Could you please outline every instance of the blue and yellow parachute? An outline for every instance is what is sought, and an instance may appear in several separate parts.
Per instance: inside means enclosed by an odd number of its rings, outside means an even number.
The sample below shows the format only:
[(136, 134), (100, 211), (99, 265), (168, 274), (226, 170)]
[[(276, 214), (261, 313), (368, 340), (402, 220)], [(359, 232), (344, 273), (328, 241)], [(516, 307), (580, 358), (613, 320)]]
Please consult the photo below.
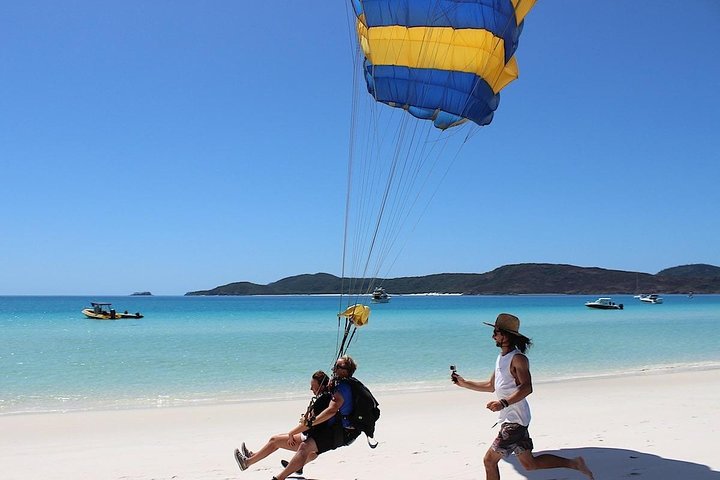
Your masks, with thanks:
[(405, 109), (415, 117), (432, 120), (437, 128), (445, 129), (470, 120), (481, 126), (489, 124), (499, 103), (499, 91), (518, 76), (518, 67), (514, 56), (525, 17), (536, 0), (352, 0), (357, 20), (358, 41), (365, 55), (364, 74), (370, 94), (379, 102)]
[[(374, 288), (388, 278), (408, 239), (419, 232), (419, 217), (426, 211), (442, 180), (468, 140), (482, 126), (490, 123), (499, 103), (499, 92), (519, 75), (515, 54), (525, 17), (537, 0), (348, 0), (354, 8), (347, 10), (349, 25), (356, 30), (358, 45), (354, 48), (353, 95), (350, 124), (347, 194), (343, 245), (342, 290), (347, 296), (347, 308), (338, 315), (338, 357), (345, 354), (358, 329), (367, 323), (370, 311), (362, 302)], [(486, 151), (479, 149), (472, 152), (473, 161), (481, 158)], [(370, 96), (362, 88), (363, 78)], [(375, 314), (381, 322), (382, 310)]]

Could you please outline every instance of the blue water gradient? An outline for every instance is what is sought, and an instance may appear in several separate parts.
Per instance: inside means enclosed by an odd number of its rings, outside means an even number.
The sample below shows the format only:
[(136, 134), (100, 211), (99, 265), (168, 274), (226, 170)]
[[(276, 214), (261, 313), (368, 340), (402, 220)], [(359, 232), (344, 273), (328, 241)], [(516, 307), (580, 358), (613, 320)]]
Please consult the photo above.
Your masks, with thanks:
[[(0, 297), (0, 414), (32, 412), (172, 406), (306, 396), (311, 372), (331, 366), (338, 343), (337, 313), (347, 300), (332, 296), (273, 296), (261, 297)], [(529, 354), (535, 382), (645, 370), (720, 366), (720, 295), (667, 296), (662, 305), (650, 305), (628, 296), (613, 296), (615, 301), (626, 305), (622, 311), (598, 311), (583, 306), (592, 296), (394, 296), (389, 304), (374, 305), (369, 325), (360, 330), (349, 351), (359, 363), (357, 376), (380, 391), (436, 388), (447, 383), (448, 367), (452, 362), (468, 378), (489, 378), (498, 351), (491, 338), (492, 329), (482, 324), (504, 311), (518, 315), (522, 321), (522, 332), (536, 342)], [(111, 301), (119, 311), (142, 312), (146, 318), (103, 322), (86, 319), (79, 311), (92, 301)]]

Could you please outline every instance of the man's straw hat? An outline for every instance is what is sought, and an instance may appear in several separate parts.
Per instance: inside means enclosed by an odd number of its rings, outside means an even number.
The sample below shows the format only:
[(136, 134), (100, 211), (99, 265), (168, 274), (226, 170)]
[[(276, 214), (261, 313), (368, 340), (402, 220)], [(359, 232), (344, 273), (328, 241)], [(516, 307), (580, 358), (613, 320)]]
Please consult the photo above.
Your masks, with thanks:
[(483, 323), (496, 329), (500, 330), (525, 338), (527, 338), (519, 332), (520, 324), (519, 318), (513, 315), (505, 313), (500, 313), (496, 319), (495, 324), (491, 324), (483, 321)]

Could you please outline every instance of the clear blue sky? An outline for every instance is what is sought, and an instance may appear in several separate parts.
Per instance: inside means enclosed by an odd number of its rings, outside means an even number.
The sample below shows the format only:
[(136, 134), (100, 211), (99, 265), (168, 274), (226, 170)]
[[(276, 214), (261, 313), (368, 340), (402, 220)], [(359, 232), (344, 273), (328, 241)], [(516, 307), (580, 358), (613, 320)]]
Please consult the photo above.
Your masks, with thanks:
[[(246, 1), (29, 1), (5, 2), (0, 9), (0, 294), (125, 294), (144, 289), (157, 294), (177, 294), (243, 280), (264, 284), (294, 274), (319, 272), (340, 273), (350, 112), (352, 56), (344, 2)], [(520, 78), (504, 90), (495, 120), (467, 143), (389, 275), (398, 276), (450, 272), (484, 272), (509, 263), (548, 262), (650, 272), (685, 263), (720, 263), (720, 56), (720, 3), (715, 0), (562, 1), (540, 0), (528, 17), (518, 52)]]

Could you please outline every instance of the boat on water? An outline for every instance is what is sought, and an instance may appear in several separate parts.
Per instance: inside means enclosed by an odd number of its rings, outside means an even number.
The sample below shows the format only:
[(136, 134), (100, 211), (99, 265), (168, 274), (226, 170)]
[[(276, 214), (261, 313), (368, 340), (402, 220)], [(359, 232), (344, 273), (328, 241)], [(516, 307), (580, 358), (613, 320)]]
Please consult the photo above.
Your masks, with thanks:
[(611, 298), (607, 297), (601, 297), (596, 300), (592, 302), (586, 302), (584, 305), (590, 308), (601, 309), (606, 309), (604, 310), (610, 309), (621, 310), (624, 308), (623, 304), (617, 304), (613, 302)]
[(118, 312), (112, 308), (112, 304), (110, 303), (91, 302), (91, 307), (83, 309), (82, 312), (85, 316), (92, 319), (103, 320), (130, 319), (136, 319), (143, 318), (143, 315), (138, 312), (134, 313), (128, 313), (128, 311)]
[(663, 298), (656, 294), (650, 294), (648, 295), (642, 295), (639, 299), (643, 302), (653, 304), (659, 304), (663, 303)]
[(371, 295), (372, 302), (377, 303), (389, 303), (390, 297), (382, 287), (376, 287)]

